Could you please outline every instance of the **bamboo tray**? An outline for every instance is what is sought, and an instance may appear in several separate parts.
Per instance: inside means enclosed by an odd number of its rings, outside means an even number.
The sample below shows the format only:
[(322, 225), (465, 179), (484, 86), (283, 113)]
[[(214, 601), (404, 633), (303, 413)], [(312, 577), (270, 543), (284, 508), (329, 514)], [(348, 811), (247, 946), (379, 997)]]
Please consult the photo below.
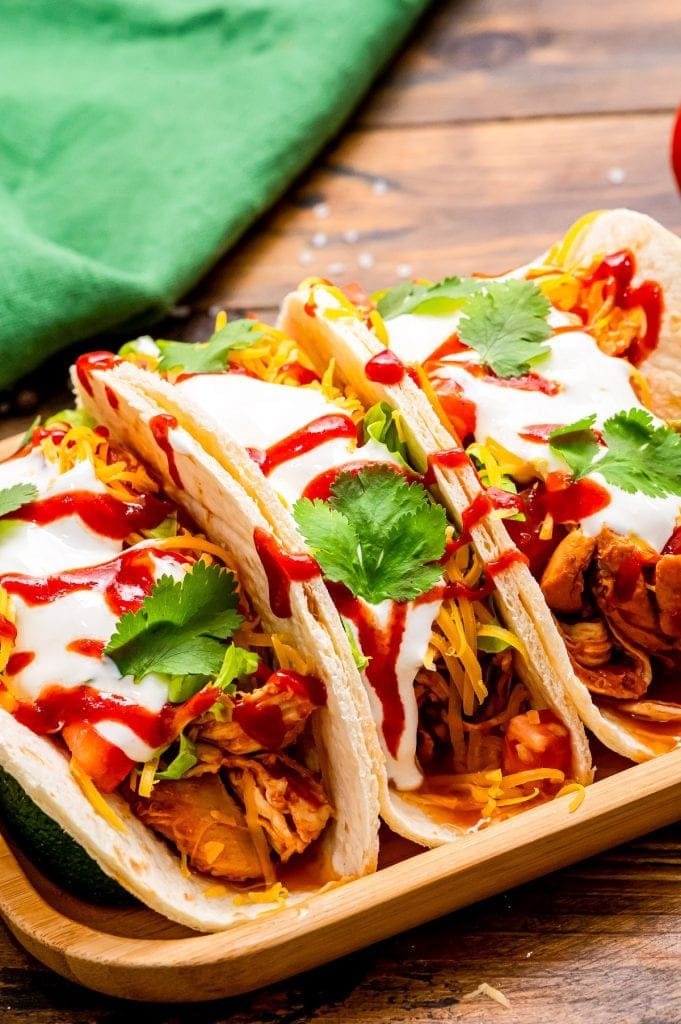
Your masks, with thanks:
[(276, 911), (262, 919), (237, 925), (223, 933), (202, 936), (170, 923), (145, 908), (104, 909), (80, 902), (55, 888), (15, 855), (0, 837), (0, 916), (26, 950), (62, 976), (103, 993), (138, 1000), (171, 1002), (207, 1000), (246, 992), (327, 962), (399, 932), (678, 820), (681, 803), (681, 749), (629, 768), (590, 786), (580, 807), (571, 811), (572, 793), (436, 850), (422, 852), (388, 834), (382, 860), (396, 859), (374, 874), (311, 898), (305, 904)]
[[(587, 788), (583, 803), (572, 812), (573, 793), (437, 849), (426, 851), (386, 831), (382, 836), (379, 872), (313, 897), (303, 904), (281, 909), (218, 934), (199, 935), (142, 907), (104, 908), (75, 899), (51, 884), (0, 835), (0, 917), (23, 947), (45, 965), (70, 980), (109, 995), (145, 1001), (194, 1002), (240, 994), (310, 969), (417, 925), (560, 868), (678, 820), (681, 803), (681, 748), (647, 763), (622, 769)], [(0, 459), (15, 449), (17, 437), (0, 442)]]

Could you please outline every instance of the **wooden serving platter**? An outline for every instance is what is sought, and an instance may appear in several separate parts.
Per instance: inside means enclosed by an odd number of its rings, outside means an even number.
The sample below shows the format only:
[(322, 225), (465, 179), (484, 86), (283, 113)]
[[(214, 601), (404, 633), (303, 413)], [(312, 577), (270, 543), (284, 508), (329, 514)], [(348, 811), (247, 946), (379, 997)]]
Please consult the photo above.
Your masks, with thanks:
[[(254, 921), (244, 922), (218, 934), (202, 935), (170, 922), (142, 906), (104, 908), (76, 899), (51, 884), (0, 834), (0, 917), (27, 952), (69, 980), (109, 995), (144, 1001), (193, 1002), (240, 994), (293, 975), (570, 864), (677, 820), (681, 803), (681, 753), (681, 748), (642, 765), (622, 768), (623, 760), (614, 761), (619, 770), (589, 787), (580, 806), (572, 810), (576, 798), (572, 793), (440, 848), (426, 852), (385, 830), (382, 836), (379, 872), (320, 894), (294, 907), (278, 909)], [(0, 458), (10, 454), (17, 444), (17, 437), (0, 441)], [(610, 772), (614, 763), (607, 755), (600, 760)]]
[(305, 904), (274, 911), (264, 918), (235, 926), (222, 933), (201, 936), (169, 923), (147, 909), (101, 909), (64, 895), (22, 862), (0, 838), (0, 916), (26, 950), (64, 977), (106, 994), (147, 1001), (202, 1001), (242, 993), (322, 964), (404, 930), (678, 820), (681, 803), (681, 749), (630, 768), (589, 786), (582, 805), (572, 811), (573, 793), (437, 849), (421, 852), (389, 835), (384, 845), (383, 861), (398, 858), (374, 874), (310, 898)]

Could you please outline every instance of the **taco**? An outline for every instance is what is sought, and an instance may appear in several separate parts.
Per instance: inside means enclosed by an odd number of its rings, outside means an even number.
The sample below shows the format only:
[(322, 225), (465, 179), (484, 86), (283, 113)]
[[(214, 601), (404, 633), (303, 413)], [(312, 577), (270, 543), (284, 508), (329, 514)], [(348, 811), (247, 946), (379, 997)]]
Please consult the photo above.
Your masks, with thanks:
[[(275, 537), (293, 547), (306, 540), (335, 605), (330, 616), (320, 598), (316, 614), (347, 667), (345, 683), (363, 707), (370, 706), (376, 728), (367, 731), (379, 784), (382, 815), (391, 829), (423, 845), (435, 845), (544, 801), (591, 778), (589, 749), (579, 719), (560, 689), (545, 685), (544, 654), (538, 644), (532, 651), (505, 623), (509, 605), (518, 613), (519, 599), (506, 580), (515, 552), (485, 559), (470, 541), (480, 531), (472, 516), (459, 530), (432, 494), (422, 429), (381, 404), (365, 409), (349, 381), (338, 375), (332, 358), (316, 370), (307, 352), (276, 329), (250, 319), (228, 323), (222, 318), (212, 339), (201, 346), (143, 339), (125, 346), (118, 357), (82, 357), (75, 372), (81, 403), (108, 423), (120, 415), (123, 396), (143, 395), (171, 424), (178, 424), (253, 498)], [(159, 437), (155, 470), (172, 475), (179, 450), (173, 437)], [(265, 552), (260, 553), (269, 574), (270, 600), (275, 606), (281, 578)], [(361, 674), (367, 692), (356, 696)]]
[[(308, 613), (304, 583), (295, 583), (274, 612), (254, 538), (305, 570), (306, 560), (276, 545), (257, 507), (232, 478), (213, 477), (203, 451), (180, 427), (173, 432), (178, 468), (187, 486), (180, 504), (161, 491), (148, 467), (101, 424), (71, 410), (32, 430), (24, 445), (0, 467), (0, 768), (112, 878), (152, 909), (195, 930), (212, 931), (302, 899), (327, 886), (376, 868), (378, 819), (376, 788), (355, 702), (338, 681), (344, 671), (324, 631)], [(142, 423), (136, 429), (138, 450), (157, 445)], [(199, 517), (211, 539), (196, 530)]]
[(609, 748), (637, 761), (674, 748), (681, 739), (681, 703), (677, 680), (681, 654), (681, 440), (674, 429), (681, 417), (681, 240), (647, 217), (624, 209), (586, 215), (537, 262), (497, 278), (449, 278), (439, 283), (407, 282), (369, 298), (356, 290), (346, 294), (322, 281), (307, 282), (285, 301), (281, 323), (311, 345), (327, 346), (348, 362), (366, 400), (383, 399), (425, 421), (443, 448), (455, 444), (466, 454), (443, 489), (454, 505), (461, 490), (485, 512), (480, 522), (497, 553), (514, 541), (527, 564), (513, 566), (516, 583), (558, 680), (588, 726)]

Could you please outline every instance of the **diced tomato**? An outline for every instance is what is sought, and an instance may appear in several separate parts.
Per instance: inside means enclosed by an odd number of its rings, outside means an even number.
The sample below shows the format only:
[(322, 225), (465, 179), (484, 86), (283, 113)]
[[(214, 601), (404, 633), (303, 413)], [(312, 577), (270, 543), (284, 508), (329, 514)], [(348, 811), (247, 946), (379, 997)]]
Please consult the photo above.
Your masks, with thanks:
[(461, 385), (451, 377), (439, 374), (436, 369), (429, 373), (430, 381), (436, 393), (443, 410), (448, 418), (457, 437), (462, 442), (474, 436), (476, 427), (476, 406), (474, 402), (464, 396)]
[(350, 282), (341, 286), (340, 289), (345, 296), (354, 306), (367, 309), (372, 309), (376, 308), (374, 303), (369, 295), (360, 283), (356, 282)]
[(64, 726), (62, 735), (74, 758), (86, 774), (102, 793), (112, 792), (127, 776), (135, 763), (120, 750), (98, 734), (92, 725), (85, 723), (77, 723)]
[[(504, 771), (508, 773), (545, 768), (559, 769), (569, 775), (571, 763), (571, 751), (569, 731), (550, 710), (545, 709), (538, 712), (531, 712), (515, 716), (509, 721), (504, 739), (503, 760)], [(531, 721), (538, 716), (539, 722)]]

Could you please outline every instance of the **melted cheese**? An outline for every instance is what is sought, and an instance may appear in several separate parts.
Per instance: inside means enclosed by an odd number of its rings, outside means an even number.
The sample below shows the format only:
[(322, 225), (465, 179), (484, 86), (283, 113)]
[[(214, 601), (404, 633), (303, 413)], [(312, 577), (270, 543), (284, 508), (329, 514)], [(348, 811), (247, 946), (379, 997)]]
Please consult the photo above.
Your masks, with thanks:
[[(613, 414), (636, 407), (643, 408), (631, 385), (631, 365), (624, 360), (609, 356), (600, 350), (592, 337), (579, 329), (558, 334), (547, 342), (551, 350), (547, 357), (533, 366), (535, 372), (560, 386), (559, 392), (554, 395), (502, 386), (471, 375), (460, 363), (481, 361), (475, 351), (448, 356), (438, 370), (439, 376), (448, 376), (460, 385), (465, 396), (476, 405), (476, 440), (483, 443), (492, 437), (522, 460), (533, 464), (540, 478), (552, 470), (566, 471), (566, 463), (553, 453), (547, 443), (530, 441), (519, 436), (529, 426), (540, 424), (568, 424), (595, 413), (597, 427)], [(604, 525), (623, 535), (635, 533), (659, 551), (672, 534), (681, 505), (678, 496), (651, 498), (639, 493), (631, 494), (605, 481), (596, 472), (591, 476), (609, 491), (611, 500), (606, 508), (581, 522), (585, 533), (594, 537)], [(403, 360), (423, 360), (456, 329), (457, 317), (402, 316), (388, 322), (392, 347)], [(573, 321), (565, 315), (554, 310), (549, 319), (553, 327), (567, 326)], [(430, 321), (423, 329), (427, 344), (417, 340), (417, 325), (411, 321)], [(434, 321), (441, 323), (439, 337), (434, 336)]]
[[(89, 529), (77, 515), (70, 515), (44, 526), (9, 518), (0, 521), (0, 573), (19, 572), (35, 575), (59, 573), (69, 568), (78, 568), (106, 560), (122, 550), (122, 542), (102, 536)], [(0, 463), (0, 489), (19, 483), (32, 483), (38, 490), (38, 498), (44, 498), (73, 491), (86, 491), (92, 493), (105, 493), (106, 487), (96, 476), (92, 464), (87, 460), (81, 461), (65, 473), (60, 473), (58, 465), (46, 459), (40, 448), (35, 448), (25, 456)]]

